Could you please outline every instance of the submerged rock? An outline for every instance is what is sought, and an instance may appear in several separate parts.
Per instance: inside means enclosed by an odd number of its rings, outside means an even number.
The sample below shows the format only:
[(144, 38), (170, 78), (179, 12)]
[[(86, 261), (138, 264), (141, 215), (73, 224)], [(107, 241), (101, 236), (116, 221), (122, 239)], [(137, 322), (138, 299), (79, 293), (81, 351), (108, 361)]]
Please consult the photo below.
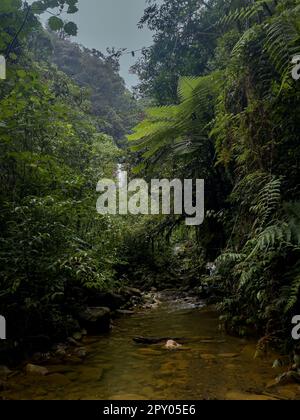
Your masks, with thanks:
[(231, 359), (232, 358), (236, 358), (240, 356), (240, 354), (236, 353), (221, 353), (223, 354), (218, 354), (218, 357), (223, 358), (227, 358)]
[(217, 358), (217, 356), (213, 354), (201, 354), (200, 358), (206, 361), (209, 362), (215, 361)]
[(71, 381), (64, 375), (59, 373), (55, 373), (46, 376), (45, 381), (49, 384), (57, 386), (65, 386), (69, 385)]

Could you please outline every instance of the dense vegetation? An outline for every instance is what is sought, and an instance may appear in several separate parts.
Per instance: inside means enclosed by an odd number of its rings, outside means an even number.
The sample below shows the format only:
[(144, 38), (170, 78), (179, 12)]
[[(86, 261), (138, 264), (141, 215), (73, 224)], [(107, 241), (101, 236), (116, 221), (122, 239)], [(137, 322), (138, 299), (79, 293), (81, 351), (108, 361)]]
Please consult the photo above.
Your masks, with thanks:
[(99, 130), (113, 137), (121, 147), (125, 147), (124, 137), (137, 121), (138, 110), (136, 102), (130, 92), (126, 90), (123, 79), (118, 75), (119, 67), (118, 59), (119, 57), (119, 51), (109, 50), (106, 55), (96, 50), (91, 51), (68, 40), (62, 39), (52, 36), (53, 53), (52, 60), (58, 67), (61, 70), (69, 76), (81, 87), (89, 89), (90, 93), (90, 98), (92, 106), (91, 111), (95, 118)]
[[(299, 142), (300, 84), (291, 77), (291, 58), (299, 52), (300, 20), (300, 0), (206, 0), (164, 0), (162, 5), (150, 0), (140, 23), (154, 31), (154, 45), (144, 49), (142, 58), (132, 67), (142, 80), (137, 89), (143, 101), (156, 105), (144, 111), (143, 119), (128, 137), (131, 151), (124, 151), (126, 144), (124, 137), (139, 120), (139, 108), (118, 74), (118, 52), (110, 51), (105, 55), (72, 43), (69, 37), (76, 34), (76, 25), (56, 17), (49, 20), (47, 32), (41, 25), (36, 16), (48, 9), (77, 13), (76, 0), (36, 1), (31, 8), (19, 0), (4, 0), (0, 6), (0, 50), (7, 58), (8, 78), (0, 83), (0, 171), (1, 181), (0, 204), (0, 311), (14, 327), (10, 337), (17, 338), (45, 333), (54, 339), (64, 337), (77, 329), (76, 312), (87, 294), (115, 288), (127, 281), (143, 287), (172, 287), (179, 284), (194, 288), (208, 283), (208, 289), (215, 291), (222, 320), (229, 331), (241, 335), (250, 333), (262, 337), (261, 343), (288, 344), (292, 315), (300, 312), (300, 270), (299, 255), (300, 235)], [(128, 170), (145, 178), (205, 178), (206, 214), (204, 225), (186, 228), (183, 216), (125, 217), (99, 216), (95, 210), (97, 180), (114, 176), (117, 162), (126, 156)], [(216, 259), (218, 269), (214, 276), (206, 278), (205, 264)]]
[[(299, 152), (299, 84), (291, 75), (292, 57), (299, 54), (300, 1), (235, 1), (217, 0), (205, 2), (165, 0), (161, 6), (152, 1), (141, 21), (155, 31), (154, 46), (144, 50), (143, 57), (135, 68), (141, 78), (140, 91), (155, 98), (158, 107), (149, 109), (146, 118), (129, 138), (133, 143), (132, 150), (138, 153), (136, 172), (151, 174), (169, 173), (173, 177), (187, 178), (191, 177), (204, 178), (206, 182), (206, 217), (204, 225), (189, 235), (205, 262), (217, 258), (218, 272), (212, 280), (223, 297), (219, 305), (226, 328), (238, 334), (254, 333), (262, 336), (261, 345), (288, 339), (292, 316), (300, 311), (299, 218)], [(178, 225), (181, 230), (182, 219), (165, 221), (159, 232), (174, 231), (174, 242), (178, 241)]]
[[(59, 42), (62, 48), (69, 43), (66, 32), (61, 29), (59, 33), (65, 40), (59, 40), (53, 32), (46, 33), (36, 18), (34, 4), (30, 10), (19, 1), (9, 0), (0, 4), (1, 51), (6, 52), (7, 64), (7, 79), (0, 84), (0, 165), (1, 187), (0, 204), (1, 208), (0, 225), (1, 232), (0, 247), (0, 313), (6, 315), (10, 340), (43, 334), (53, 338), (65, 337), (79, 327), (73, 315), (88, 291), (105, 290), (115, 285), (117, 280), (115, 266), (119, 262), (118, 247), (123, 223), (99, 216), (95, 210), (97, 181), (103, 177), (112, 177), (121, 153), (107, 132), (112, 132), (107, 127), (114, 123), (120, 141), (124, 129), (116, 128), (117, 123), (107, 120), (102, 124), (105, 112), (93, 112), (93, 105), (101, 103), (96, 94), (91, 99), (90, 92), (93, 86), (88, 77), (93, 73), (92, 64), (97, 70), (94, 84), (101, 78), (111, 91), (102, 93), (108, 98), (102, 107), (108, 107), (109, 101), (129, 104), (128, 95), (114, 67), (101, 62), (90, 51), (81, 52), (77, 46), (70, 47), (77, 51), (78, 61), (90, 58), (91, 64), (87, 61), (87, 86), (82, 87), (52, 64), (53, 52)], [(43, 10), (67, 3), (71, 7), (76, 1), (58, 2), (43, 2)], [(52, 31), (58, 29), (49, 22)], [(23, 30), (15, 37), (22, 25)]]

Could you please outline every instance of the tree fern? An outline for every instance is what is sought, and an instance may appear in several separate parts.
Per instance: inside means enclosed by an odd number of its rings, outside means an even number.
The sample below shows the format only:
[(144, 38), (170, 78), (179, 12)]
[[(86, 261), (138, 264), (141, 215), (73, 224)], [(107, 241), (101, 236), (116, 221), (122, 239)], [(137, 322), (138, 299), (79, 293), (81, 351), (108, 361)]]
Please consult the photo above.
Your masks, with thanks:
[(287, 75), (289, 79), (291, 79), (290, 74), (292, 63), (291, 61), (293, 56), (300, 53), (300, 47), (295, 44), (299, 39), (299, 30), (296, 24), (300, 8), (298, 7), (293, 10), (293, 13), (283, 14), (266, 26), (266, 39), (264, 48), (269, 55), (270, 59), (283, 81), (287, 81)]
[[(210, 75), (196, 78), (189, 78), (185, 77), (179, 80), (178, 92), (182, 102), (176, 106), (157, 107), (146, 110), (146, 119), (135, 127), (132, 135), (128, 136), (128, 140), (133, 143), (130, 149), (135, 152), (143, 152), (143, 158), (153, 162), (158, 155), (161, 159), (167, 156), (167, 150), (177, 154), (184, 154), (193, 152), (200, 148), (203, 143), (208, 141), (209, 128), (207, 122), (207, 116), (211, 113), (214, 102), (218, 94), (221, 83), (221, 72), (215, 72)], [(160, 152), (164, 149), (164, 153)]]
[(266, 184), (258, 194), (255, 200), (255, 204), (249, 210), (256, 214), (258, 218), (258, 222), (260, 226), (264, 226), (269, 219), (272, 213), (275, 211), (279, 204), (281, 199), (281, 180), (277, 178), (272, 177), (270, 181)]
[(292, 282), (292, 283), (287, 289), (288, 291), (287, 302), (284, 309), (285, 313), (290, 312), (294, 307), (297, 304), (299, 296), (300, 288), (300, 272), (294, 279)]
[(263, 1), (259, 0), (249, 5), (233, 11), (219, 21), (219, 24), (226, 26), (235, 22), (243, 23), (249, 21), (255, 17), (261, 18), (262, 14), (265, 16), (270, 16), (271, 12), (269, 5), (271, 6), (275, 5), (273, 0), (265, 0)]

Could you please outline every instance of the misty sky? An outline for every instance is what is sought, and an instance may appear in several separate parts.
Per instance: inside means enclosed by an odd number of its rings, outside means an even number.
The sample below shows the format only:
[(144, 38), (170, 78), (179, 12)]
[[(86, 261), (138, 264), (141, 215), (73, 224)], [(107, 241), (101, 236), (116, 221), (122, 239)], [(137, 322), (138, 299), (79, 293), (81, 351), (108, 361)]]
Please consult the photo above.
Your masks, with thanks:
[[(142, 16), (146, 4), (145, 0), (79, 0), (79, 12), (73, 15), (67, 15), (68, 19), (77, 23), (79, 30), (78, 37), (73, 39), (89, 48), (94, 48), (99, 50), (105, 52), (106, 47), (127, 48), (130, 50), (135, 50), (152, 45), (152, 34), (148, 29), (141, 30), (137, 28), (137, 24)], [(136, 58), (131, 57), (131, 54), (126, 54), (120, 59), (121, 67), (121, 75), (125, 80), (128, 87), (137, 84), (138, 78), (134, 75), (129, 74), (129, 67), (134, 64)], [(45, 17), (49, 18), (49, 13)]]
[[(79, 12), (71, 18), (78, 24), (79, 32), (76, 41), (90, 48), (95, 48), (104, 52), (106, 47), (127, 48), (130, 50), (135, 50), (152, 44), (152, 33), (146, 29), (142, 30), (137, 28), (137, 24), (143, 14), (145, 6), (145, 0), (79, 0)], [(137, 77), (129, 74), (129, 68), (136, 61), (130, 54), (126, 54), (121, 59), (121, 74), (129, 87), (137, 83)]]

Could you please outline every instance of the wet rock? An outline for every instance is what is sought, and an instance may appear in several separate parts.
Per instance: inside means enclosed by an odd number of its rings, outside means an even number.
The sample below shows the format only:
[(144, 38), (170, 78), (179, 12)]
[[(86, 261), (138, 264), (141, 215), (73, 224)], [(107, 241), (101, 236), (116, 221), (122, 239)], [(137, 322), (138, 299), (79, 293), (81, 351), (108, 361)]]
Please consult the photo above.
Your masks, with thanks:
[(82, 364), (83, 361), (84, 360), (79, 357), (75, 355), (69, 355), (66, 360), (66, 363), (72, 365), (78, 365)]
[(44, 357), (43, 353), (37, 352), (32, 356), (32, 359), (31, 359), (33, 363), (40, 363), (44, 361)]
[(0, 368), (0, 379), (3, 380), (7, 379), (7, 378), (12, 372), (7, 366), (3, 365), (1, 365)]
[(224, 358), (228, 359), (235, 358), (239, 357), (240, 354), (236, 353), (221, 353), (223, 354), (218, 354), (218, 357), (223, 358)]
[(134, 307), (140, 304), (141, 302), (141, 298), (136, 296), (132, 296), (129, 301), (127, 305), (126, 306), (130, 307)]
[(116, 314), (124, 316), (131, 315), (132, 315), (136, 312), (129, 310), (122, 310), (120, 309), (116, 311)]
[(122, 305), (122, 309), (126, 309), (129, 308), (134, 307), (140, 304), (143, 299), (143, 297), (142, 292), (138, 289), (130, 287), (122, 287), (119, 291), (119, 292), (123, 297), (126, 303)]
[(77, 341), (81, 341), (82, 339), (82, 333), (80, 332), (75, 332), (72, 337), (73, 339)]
[(73, 353), (75, 356), (80, 358), (81, 359), (85, 359), (87, 356), (87, 352), (85, 348), (83, 347), (75, 349)]
[(282, 363), (280, 359), (275, 359), (277, 360), (274, 360), (272, 367), (274, 369), (280, 368), (282, 367)]
[(61, 346), (60, 348), (59, 346), (55, 352), (55, 356), (61, 359), (65, 359), (65, 358), (67, 355), (66, 349), (65, 348)]
[(79, 318), (81, 323), (86, 330), (89, 334), (94, 335), (100, 334), (105, 332), (109, 332), (110, 328), (110, 319), (111, 321), (110, 313), (110, 309), (106, 307), (96, 307), (92, 308), (88, 308), (84, 311), (79, 314)]
[(300, 375), (298, 372), (294, 371), (289, 371), (279, 375), (276, 379), (277, 386), (278, 385), (282, 385), (294, 383), (300, 383)]
[(32, 375), (43, 376), (47, 375), (49, 372), (47, 368), (40, 366), (31, 364), (27, 364), (25, 368), (25, 372), (28, 374)]
[(81, 347), (81, 343), (80, 343), (73, 338), (74, 337), (69, 337), (67, 338), (67, 342), (70, 346), (77, 347)]
[(168, 340), (165, 345), (164, 347), (169, 350), (175, 350), (181, 347), (182, 347), (182, 345), (173, 340)]
[(141, 289), (140, 291), (139, 289), (132, 287), (125, 287), (124, 289), (127, 293), (132, 295), (133, 296), (141, 297), (142, 295)]

